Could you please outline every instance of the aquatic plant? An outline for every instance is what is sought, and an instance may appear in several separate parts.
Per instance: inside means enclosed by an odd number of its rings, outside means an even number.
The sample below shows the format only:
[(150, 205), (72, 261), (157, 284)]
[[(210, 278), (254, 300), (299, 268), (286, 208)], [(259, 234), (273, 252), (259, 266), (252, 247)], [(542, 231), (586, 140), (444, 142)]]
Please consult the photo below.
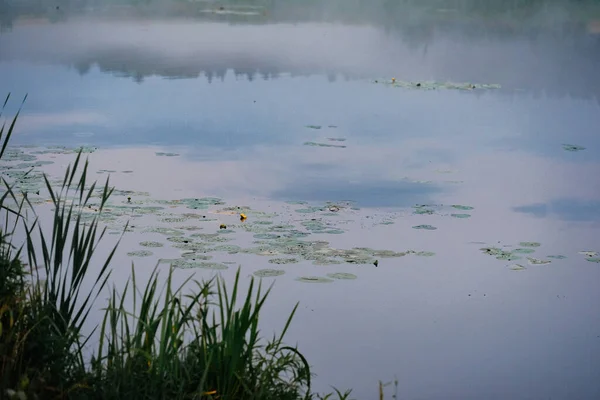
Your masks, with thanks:
[[(240, 269), (231, 288), (219, 277), (205, 282), (192, 281), (191, 276), (177, 288), (172, 287), (172, 267), (161, 292), (158, 265), (143, 288), (138, 287), (133, 264), (131, 276), (120, 293), (112, 288), (101, 324), (90, 330), (90, 314), (99, 295), (107, 286), (111, 271), (109, 266), (119, 243), (119, 239), (105, 257), (98, 259), (96, 251), (107, 230), (98, 228), (112, 191), (107, 178), (97, 198), (96, 182), (88, 186), (88, 162), (82, 160), (83, 150), (79, 150), (57, 190), (45, 174), (42, 179), (54, 207), (50, 232), (43, 227), (25, 193), (19, 193), (2, 177), (3, 190), (0, 205), (6, 219), (0, 226), (0, 398), (61, 398), (110, 399), (114, 398), (281, 399), (330, 398), (311, 393), (311, 374), (308, 362), (296, 348), (284, 345), (283, 339), (298, 306), (293, 308), (280, 333), (267, 340), (262, 338), (258, 329), (260, 312), (271, 289), (265, 291), (251, 279), (242, 303), (238, 307)], [(3, 141), (0, 156), (4, 154), (18, 116), (18, 112), (8, 129), (0, 127), (0, 137)], [(21, 226), (25, 232), (25, 242), (17, 247), (13, 233)], [(30, 268), (28, 272), (21, 260), (23, 248)], [(350, 392), (335, 391), (340, 399), (347, 399)], [(183, 290), (194, 283), (197, 291), (186, 294)], [(27, 218), (25, 210), (33, 212), (33, 220)]]

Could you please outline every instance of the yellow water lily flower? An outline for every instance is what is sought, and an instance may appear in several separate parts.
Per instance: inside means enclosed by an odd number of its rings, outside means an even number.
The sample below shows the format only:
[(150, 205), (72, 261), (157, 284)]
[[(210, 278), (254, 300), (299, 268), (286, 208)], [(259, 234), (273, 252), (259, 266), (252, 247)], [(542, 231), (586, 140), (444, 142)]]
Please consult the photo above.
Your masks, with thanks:
[(246, 221), (247, 217), (244, 213), (241, 213), (240, 216), (240, 220), (244, 221), (245, 219)]

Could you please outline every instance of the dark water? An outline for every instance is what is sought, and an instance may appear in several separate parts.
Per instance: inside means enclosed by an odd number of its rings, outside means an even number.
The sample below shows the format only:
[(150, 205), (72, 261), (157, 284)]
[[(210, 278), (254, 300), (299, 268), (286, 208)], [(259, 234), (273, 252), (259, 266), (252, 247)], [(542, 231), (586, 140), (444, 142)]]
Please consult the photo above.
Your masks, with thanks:
[[(14, 144), (98, 146), (89, 159), (97, 169), (134, 170), (133, 174), (114, 178), (124, 187), (164, 197), (219, 196), (234, 204), (243, 202), (297, 218), (294, 209), (283, 201), (353, 201), (360, 209), (344, 234), (325, 238), (336, 248), (369, 247), (400, 251), (415, 247), (435, 252), (436, 256), (379, 260), (381, 265), (315, 266), (307, 261), (287, 268), (287, 274), (277, 278), (271, 307), (265, 318), (268, 329), (278, 329), (283, 314), (298, 300), (302, 303), (289, 340), (297, 342), (315, 368), (318, 389), (353, 387), (356, 399), (376, 398), (378, 380), (399, 379), (399, 399), (600, 399), (600, 266), (577, 252), (600, 251), (600, 37), (596, 6), (550, 2), (517, 2), (497, 9), (455, 8), (434, 3), (428, 9), (404, 2), (353, 3), (353, 7), (267, 3), (244, 8), (209, 4), (108, 9), (48, 7), (42, 11), (4, 6), (0, 39), (0, 79), (2, 91), (28, 95)], [(502, 261), (481, 253), (480, 247), (512, 245), (525, 241), (540, 242), (533, 257), (553, 262), (532, 266), (525, 259)], [(468, 219), (413, 214), (415, 204), (463, 204), (475, 207)], [(345, 271), (359, 275), (356, 280), (328, 285), (298, 283), (292, 277)], [(501, 89), (425, 90), (425, 81), (499, 84)], [(235, 258), (250, 272), (273, 265), (251, 256)], [(405, 88), (390, 86), (391, 79), (424, 83)], [(156, 157), (154, 151), (176, 151), (180, 157)], [(345, 148), (306, 146), (305, 142), (336, 144)], [(439, 228), (432, 231), (410, 228), (427, 223)], [(575, 152), (564, 150), (564, 143), (586, 148)], [(519, 272), (507, 266), (516, 262), (527, 268)], [(140, 260), (139, 268), (151, 268), (153, 261)], [(57, 174), (70, 159), (55, 164)], [(565, 259), (548, 259), (547, 255), (565, 255)]]

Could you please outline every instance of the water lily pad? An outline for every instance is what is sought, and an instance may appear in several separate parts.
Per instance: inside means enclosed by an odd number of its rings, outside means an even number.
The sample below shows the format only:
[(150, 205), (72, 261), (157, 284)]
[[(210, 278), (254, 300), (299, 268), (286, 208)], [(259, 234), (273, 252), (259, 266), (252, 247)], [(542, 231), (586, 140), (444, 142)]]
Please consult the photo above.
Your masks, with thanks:
[(173, 237), (169, 237), (165, 240), (176, 243), (188, 243), (192, 242), (192, 240), (186, 237), (182, 236), (171, 236)]
[(582, 146), (576, 145), (568, 144), (564, 144), (562, 145), (564, 150), (574, 152), (581, 151), (586, 149), (587, 148)]
[(313, 276), (308, 276), (304, 277), (300, 277), (296, 279), (297, 281), (307, 283), (330, 283), (334, 282), (334, 280), (329, 278)]
[(586, 258), (586, 261), (596, 263), (600, 263), (600, 258), (595, 257), (593, 258)]
[(178, 230), (194, 231), (201, 230), (204, 228), (197, 226), (178, 226), (174, 228)]
[(150, 227), (141, 232), (146, 233), (157, 233), (165, 235), (174, 236), (183, 236), (183, 232), (171, 228), (161, 227)]
[(578, 253), (583, 255), (588, 258), (593, 258), (597, 256), (598, 256), (598, 252), (594, 251), (579, 251)]
[(181, 255), (181, 258), (192, 261), (206, 261), (212, 259), (213, 257), (209, 255), (203, 254), (199, 254), (195, 252), (186, 252)]
[(541, 245), (540, 243), (536, 242), (520, 242), (519, 245), (523, 247), (540, 247)]
[(548, 255), (547, 258), (556, 259), (566, 259), (567, 257), (563, 255)]
[(527, 257), (527, 259), (531, 265), (543, 265), (551, 263), (551, 261), (549, 260), (543, 260), (530, 257)]
[(426, 251), (418, 251), (420, 252), (415, 252), (414, 255), (419, 256), (423, 256), (427, 257), (434, 256), (435, 254), (434, 252)]
[(329, 278), (341, 280), (352, 280), (357, 279), (357, 276), (353, 274), (349, 273), (337, 272), (339, 273), (328, 273), (327, 275)]
[(509, 268), (514, 271), (522, 271), (526, 269), (527, 268), (522, 265), (518, 264), (512, 264), (514, 265), (510, 265)]
[(235, 254), (241, 251), (243, 249), (239, 246), (235, 245), (218, 245), (220, 246), (216, 246), (211, 250), (213, 251), (222, 252), (226, 252), (230, 254)]
[(509, 252), (507, 252), (496, 256), (496, 259), (500, 260), (511, 261), (520, 259), (523, 257), (517, 256)]
[(342, 142), (346, 141), (346, 138), (338, 138), (331, 137), (327, 138), (327, 140), (337, 142)]
[(380, 79), (374, 81), (375, 83), (379, 83), (398, 88), (420, 90), (462, 90), (467, 91), (487, 89), (498, 89), (502, 87), (498, 84), (482, 84), (465, 82), (461, 83), (451, 82), (425, 81), (415, 81), (415, 82), (392, 79), (386, 79), (378, 80)]
[(162, 219), (161, 218), (161, 222), (168, 223), (180, 223), (185, 221), (186, 219), (187, 218), (179, 217), (167, 217)]
[(437, 228), (431, 225), (417, 225), (412, 227), (413, 229), (424, 230), (436, 230)]
[(259, 225), (272, 225), (273, 223), (272, 221), (262, 220), (258, 220), (254, 221), (254, 224)]
[(434, 210), (426, 208), (417, 208), (414, 212), (414, 214), (421, 215), (432, 215), (435, 213)]
[(512, 253), (523, 254), (530, 254), (535, 252), (535, 250), (531, 248), (519, 248), (512, 250)]
[(261, 233), (253, 235), (254, 238), (259, 239), (277, 239), (281, 237), (281, 235), (274, 234), (270, 233)]
[(147, 247), (152, 247), (156, 248), (165, 246), (162, 243), (154, 241), (145, 241), (138, 243), (142, 246)]
[(188, 251), (201, 251), (205, 252), (206, 251), (210, 248), (210, 244), (208, 243), (201, 243), (190, 242), (186, 243), (175, 243), (172, 247), (183, 250)]
[(294, 264), (300, 262), (295, 258), (273, 258), (267, 261), (270, 263), (273, 264)]
[(204, 198), (190, 198), (180, 199), (180, 203), (184, 204), (187, 208), (194, 209), (208, 209), (209, 206), (219, 205), (223, 205), (225, 204), (222, 199), (218, 198), (210, 197), (206, 197)]
[(452, 205), (453, 208), (461, 210), (473, 210), (474, 208), (475, 207), (463, 205)]
[(336, 259), (323, 257), (319, 257), (314, 260), (312, 264), (315, 265), (323, 265), (321, 266), (328, 265), (337, 265), (342, 264), (342, 261)]
[(128, 252), (127, 255), (131, 257), (145, 257), (153, 255), (154, 254), (150, 251), (146, 250), (140, 250), (136, 251)]
[(254, 272), (254, 275), (261, 278), (270, 277), (274, 277), (283, 275), (285, 272), (284, 270), (270, 269), (262, 269)]
[(190, 235), (190, 237), (200, 239), (206, 242), (215, 243), (223, 242), (227, 242), (232, 240), (231, 238), (226, 236), (222, 236), (218, 233), (195, 233)]
[(318, 125), (306, 125), (306, 128), (313, 129), (317, 130), (322, 128), (322, 126)]
[(196, 268), (216, 270), (224, 270), (229, 268), (228, 265), (222, 264), (224, 263), (208, 262), (186, 262), (188, 263), (183, 263), (179, 265), (177, 265), (177, 267), (182, 268), (187, 268), (185, 269), (192, 268)]
[(463, 219), (468, 218), (472, 217), (471, 216), (470, 214), (451, 214), (451, 217)]
[(295, 212), (299, 213), (303, 213), (305, 214), (310, 213), (314, 213), (322, 210), (322, 208), (318, 207), (312, 207), (308, 208), (296, 209)]
[(171, 152), (155, 152), (155, 155), (158, 156), (162, 156), (171, 157), (180, 156), (180, 154)]
[(348, 146), (344, 145), (339, 145), (335, 144), (323, 143), (312, 142), (308, 141), (310, 142), (305, 142), (304, 145), (309, 146), (320, 147), (339, 148), (345, 148)]

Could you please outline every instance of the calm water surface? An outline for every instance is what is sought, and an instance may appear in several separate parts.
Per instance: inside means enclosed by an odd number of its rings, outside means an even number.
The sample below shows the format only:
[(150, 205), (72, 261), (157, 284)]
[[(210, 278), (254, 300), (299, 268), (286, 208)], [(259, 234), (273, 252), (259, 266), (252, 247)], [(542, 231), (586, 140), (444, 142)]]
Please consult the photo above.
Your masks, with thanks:
[[(353, 387), (356, 399), (377, 398), (377, 380), (399, 379), (399, 399), (600, 399), (600, 266), (578, 252), (600, 250), (600, 37), (592, 24), (570, 24), (558, 8), (528, 19), (495, 24), (491, 20), (466, 19), (362, 21), (344, 22), (329, 18), (298, 19), (249, 14), (244, 23), (212, 18), (153, 17), (74, 14), (52, 23), (43, 17), (18, 17), (0, 35), (0, 88), (18, 97), (29, 93), (13, 144), (44, 146), (95, 146), (89, 162), (102, 180), (111, 169), (111, 180), (119, 189), (149, 192), (153, 199), (219, 197), (229, 206), (246, 206), (274, 214), (274, 224), (298, 224), (315, 219), (345, 232), (341, 234), (317, 232), (305, 240), (326, 240), (333, 249), (364, 247), (397, 251), (435, 251), (433, 256), (376, 257), (380, 263), (317, 265), (300, 257), (297, 264), (273, 265), (265, 255), (216, 253), (213, 260), (236, 263), (220, 273), (231, 279), (239, 262), (243, 278), (262, 268), (281, 268), (286, 274), (263, 280), (276, 283), (263, 320), (265, 335), (282, 327), (285, 316), (298, 300), (301, 304), (287, 342), (297, 343), (313, 366), (318, 390)], [(182, 250), (164, 245), (151, 257), (131, 258), (125, 253), (141, 249), (140, 240), (165, 240), (134, 228), (123, 240), (114, 275), (119, 282), (129, 276), (131, 259), (141, 275), (149, 273), (159, 257), (177, 258)], [(233, 227), (231, 243), (248, 248), (256, 238), (242, 230), (236, 216), (211, 213), (224, 205), (197, 212), (212, 218), (200, 233), (214, 233), (222, 221)], [(432, 81), (501, 85), (500, 89), (455, 90), (393, 87), (391, 80), (419, 82)], [(515, 260), (499, 260), (479, 250), (488, 246), (513, 251), (522, 242), (540, 242), (533, 252)], [(336, 272), (350, 272), (359, 278), (322, 284), (296, 282), (299, 276), (322, 276)], [(73, 156), (49, 155), (54, 162), (43, 170), (58, 178)], [(328, 202), (349, 206), (336, 211), (297, 212)], [(415, 213), (415, 204), (430, 205), (433, 215)], [(209, 278), (216, 272), (198, 268), (196, 275)], [(565, 151), (564, 144), (586, 147), (580, 151)], [(474, 208), (466, 211), (452, 208), (453, 203)], [(343, 146), (331, 147), (308, 146), (306, 142)], [(116, 194), (115, 202), (126, 202), (124, 194)], [(156, 152), (172, 152), (178, 156), (157, 156)], [(435, 226), (435, 230), (412, 228), (421, 225)], [(469, 214), (470, 218), (456, 218), (450, 214)], [(133, 224), (147, 225), (146, 216)], [(526, 269), (513, 271), (515, 262)], [(182, 278), (191, 270), (177, 271)], [(552, 263), (536, 265), (536, 259)]]

